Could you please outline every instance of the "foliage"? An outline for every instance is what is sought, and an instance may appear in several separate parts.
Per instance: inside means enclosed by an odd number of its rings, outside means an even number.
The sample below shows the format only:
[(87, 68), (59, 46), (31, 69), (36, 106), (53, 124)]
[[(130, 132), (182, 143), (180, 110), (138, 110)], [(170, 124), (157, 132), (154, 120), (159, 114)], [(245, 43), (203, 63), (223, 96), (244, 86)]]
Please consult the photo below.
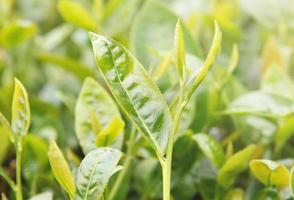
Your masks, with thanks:
[(294, 28), (293, 2), (286, 0), (126, 0), (0, 0), (0, 195), (2, 200), (11, 199), (50, 200), (54, 199), (113, 200), (172, 200), (213, 199), (217, 200), (246, 199), (294, 199), (294, 166), (293, 141), (294, 125), (293, 38)]

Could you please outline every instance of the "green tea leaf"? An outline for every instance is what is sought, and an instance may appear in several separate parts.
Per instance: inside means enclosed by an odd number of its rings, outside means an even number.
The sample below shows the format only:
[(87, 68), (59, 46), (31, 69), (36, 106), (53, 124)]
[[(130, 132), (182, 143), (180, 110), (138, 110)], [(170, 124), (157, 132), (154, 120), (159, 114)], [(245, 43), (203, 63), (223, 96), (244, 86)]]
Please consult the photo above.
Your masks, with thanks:
[(260, 91), (253, 91), (241, 96), (234, 100), (229, 107), (225, 112), (227, 114), (253, 114), (255, 115), (267, 117), (274, 118), (282, 117), (290, 114), (294, 112), (294, 108), (292, 100), (284, 97), (272, 94), (270, 94)]
[(116, 139), (118, 135), (122, 132), (124, 127), (124, 123), (120, 117), (114, 117), (113, 119), (106, 128), (99, 133), (98, 134), (96, 137), (96, 143), (97, 147), (107, 146), (112, 144)]
[(11, 124), (12, 130), (16, 138), (17, 142), (24, 136), (27, 134), (30, 124), (31, 116), (28, 98), (27, 92), (21, 82), (17, 79), (15, 79), (15, 84), (13, 97), (12, 106), (12, 120)]
[(91, 33), (90, 35), (98, 68), (99, 68), (112, 93), (121, 107), (130, 118), (136, 125), (139, 130), (143, 133), (153, 146), (154, 149), (159, 153), (164, 154), (172, 124), (171, 116), (169, 110), (166, 100), (150, 77), (142, 66), (128, 50), (120, 44), (101, 35)]
[(74, 179), (66, 160), (65, 159), (62, 153), (56, 143), (52, 140), (50, 143), (48, 154), (49, 159), (51, 167), (51, 168), (56, 179), (61, 186), (66, 190), (69, 195), (71, 199), (74, 199), (76, 189), (75, 188), (75, 184)]
[(270, 160), (260, 159), (256, 159), (249, 162), (250, 169), (254, 176), (261, 182), (267, 186), (276, 186), (280, 188), (287, 187), (289, 183), (289, 172), (287, 168), (283, 165), (277, 162)]
[(4, 193), (2, 193), (1, 196), (2, 200), (8, 200), (8, 199)]
[(5, 46), (3, 47), (9, 48), (17, 46), (31, 38), (36, 32), (37, 30), (37, 26), (33, 23), (29, 21), (25, 21), (24, 20), (20, 21), (17, 21), (10, 23), (6, 25), (1, 29), (0, 30), (0, 45)]
[(88, 30), (92, 30), (92, 31), (96, 29), (96, 25), (94, 20), (91, 15), (90, 15), (88, 10), (87, 10), (80, 4), (74, 1), (68, 0), (60, 0), (57, 7), (59, 12), (65, 20), (79, 27), (84, 28)]
[[(78, 99), (75, 110), (75, 128), (78, 139), (84, 153), (86, 154), (95, 149), (96, 149), (96, 139), (97, 135), (101, 130), (105, 129), (115, 116), (121, 120), (120, 114), (116, 105), (110, 96), (100, 84), (90, 77), (85, 80)], [(97, 126), (101, 126), (100, 128)]]
[(191, 137), (197, 142), (197, 143), (202, 152), (207, 156), (212, 163), (218, 167), (220, 167), (224, 164), (225, 160), (225, 155), (223, 150), (219, 143), (213, 138), (210, 136), (206, 134), (202, 133), (199, 133)]
[(106, 187), (111, 176), (116, 172), (122, 168), (117, 165), (122, 155), (122, 153), (118, 150), (107, 147), (104, 148), (99, 148), (90, 152), (82, 161), (76, 178), (76, 185), (77, 191), (75, 199), (78, 200), (96, 200), (101, 198), (105, 188)]
[(199, 72), (196, 76), (187, 90), (188, 90), (186, 96), (187, 94), (187, 100), (189, 100), (194, 92), (204, 79), (212, 66), (214, 63), (220, 51), (222, 38), (222, 34), (216, 21), (215, 23), (215, 31), (213, 40), (208, 54), (204, 63)]
[(236, 153), (231, 157), (227, 160), (220, 170), (218, 174), (217, 180), (220, 185), (227, 188), (228, 187), (233, 184), (234, 180), (235, 180), (236, 176), (244, 170), (245, 170), (248, 165), (249, 161), (253, 158), (252, 157), (253, 154), (256, 149), (256, 145), (249, 145), (244, 149)]
[(182, 85), (185, 80), (185, 69), (186, 65), (185, 60), (185, 50), (183, 34), (182, 27), (180, 20), (179, 19), (176, 25), (175, 33), (174, 46), (176, 54), (177, 62), (177, 68), (180, 79), (180, 82)]

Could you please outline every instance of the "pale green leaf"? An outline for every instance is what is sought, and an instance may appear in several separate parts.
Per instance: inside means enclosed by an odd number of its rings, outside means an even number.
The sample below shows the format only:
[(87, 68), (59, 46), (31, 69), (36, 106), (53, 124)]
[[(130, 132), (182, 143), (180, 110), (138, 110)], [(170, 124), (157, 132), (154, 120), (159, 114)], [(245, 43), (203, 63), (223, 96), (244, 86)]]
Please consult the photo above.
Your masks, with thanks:
[(88, 154), (86, 156), (82, 161), (77, 174), (76, 181), (76, 185), (77, 191), (75, 199), (78, 200), (97, 200), (101, 198), (111, 176), (121, 168), (117, 165), (122, 155), (122, 153), (118, 150), (107, 147), (102, 148), (98, 148), (92, 151)]
[(24, 20), (20, 21), (17, 21), (9, 23), (6, 25), (1, 29), (0, 30), (0, 45), (5, 46), (3, 47), (9, 48), (17, 46), (31, 38), (36, 32), (37, 30), (37, 26), (33, 23), (29, 21), (25, 21)]
[(253, 153), (254, 153), (256, 149), (256, 145), (250, 145), (243, 149), (244, 150), (239, 151), (229, 158), (225, 163), (220, 170), (218, 174), (217, 180), (220, 185), (227, 188), (228, 187), (233, 184), (236, 178), (236, 176), (244, 170), (245, 170), (248, 165), (249, 161), (252, 159)]
[(60, 0), (58, 3), (58, 10), (59, 12), (65, 20), (79, 27), (84, 28), (88, 30), (92, 30), (92, 31), (96, 29), (96, 25), (94, 20), (91, 15), (90, 15), (88, 10), (87, 10), (79, 3), (74, 1), (68, 0)]
[(119, 117), (121, 120), (121, 117), (117, 107), (111, 97), (100, 84), (91, 78), (87, 78), (84, 82), (83, 86), (80, 93), (76, 106), (75, 111), (75, 128), (78, 139), (81, 146), (85, 154), (89, 153), (92, 150), (96, 149), (96, 135), (102, 130), (106, 128), (108, 124), (112, 121), (114, 117)]
[(244, 95), (240, 96), (231, 103), (228, 108), (225, 112), (227, 114), (250, 114), (267, 117), (274, 118), (276, 118), (286, 116), (294, 112), (293, 100), (284, 97), (272, 94), (270, 94), (260, 91), (254, 91), (247, 93)]
[(24, 87), (20, 81), (16, 79), (15, 80), (15, 84), (13, 97), (12, 106), (12, 121), (11, 123), (12, 131), (18, 141), (20, 139), (27, 134), (30, 124), (31, 116), (29, 102), (27, 93)]
[(174, 46), (176, 54), (177, 68), (181, 84), (185, 81), (185, 69), (186, 65), (185, 60), (185, 47), (183, 34), (182, 27), (180, 20), (179, 19), (176, 25), (175, 33)]
[(276, 186), (280, 188), (287, 187), (289, 184), (289, 170), (283, 165), (277, 162), (270, 160), (260, 159), (256, 159), (249, 162), (250, 169), (254, 176), (261, 182), (267, 186)]
[(204, 133), (197, 133), (197, 134), (192, 136), (193, 140), (195, 140), (197, 143), (199, 147), (204, 154), (204, 155), (208, 157), (211, 162), (218, 167), (220, 167), (224, 164), (225, 160), (225, 155), (223, 150), (220, 144), (212, 137)]
[(65, 159), (62, 153), (56, 143), (52, 140), (50, 143), (48, 154), (49, 159), (51, 167), (51, 168), (56, 179), (61, 186), (66, 190), (69, 195), (71, 199), (74, 199), (76, 189), (75, 188), (75, 184), (74, 179), (66, 160)]
[(153, 146), (157, 153), (164, 155), (167, 144), (170, 131), (172, 127), (172, 120), (166, 100), (143, 67), (129, 51), (120, 44), (103, 36), (92, 33), (90, 34), (95, 56), (96, 62), (103, 76), (116, 100), (125, 112), (136, 125), (138, 129), (143, 133)]
[(187, 90), (188, 90), (186, 95), (187, 95), (186, 99), (189, 100), (194, 92), (202, 82), (206, 76), (212, 66), (215, 62), (217, 57), (220, 52), (221, 47), (222, 35), (222, 34), (216, 21), (215, 23), (215, 31), (213, 40), (208, 54), (203, 65), (200, 70), (199, 73), (197, 73), (195, 78), (190, 84)]
[(121, 118), (116, 116), (112, 120), (105, 129), (100, 132), (96, 137), (96, 143), (97, 147), (101, 147), (110, 145), (115, 141), (119, 134), (123, 131), (124, 125), (124, 123), (122, 119)]

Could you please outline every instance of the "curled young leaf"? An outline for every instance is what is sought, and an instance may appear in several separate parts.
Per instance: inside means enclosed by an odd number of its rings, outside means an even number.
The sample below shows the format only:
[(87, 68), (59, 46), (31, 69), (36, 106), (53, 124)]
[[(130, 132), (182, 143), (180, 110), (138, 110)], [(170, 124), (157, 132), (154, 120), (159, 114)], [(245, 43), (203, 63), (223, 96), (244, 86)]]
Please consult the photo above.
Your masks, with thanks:
[(194, 92), (198, 87), (204, 79), (212, 66), (214, 63), (219, 53), (221, 48), (222, 34), (217, 22), (215, 22), (215, 31), (214, 36), (209, 52), (203, 65), (193, 81), (189, 87), (187, 92), (187, 96), (186, 99), (189, 100)]
[(113, 119), (106, 128), (96, 135), (96, 143), (97, 147), (101, 147), (110, 145), (114, 142), (117, 137), (122, 131), (124, 127), (124, 123), (121, 118), (116, 116)]
[(77, 136), (84, 153), (86, 154), (93, 150), (97, 147), (95, 143), (96, 141), (97, 134), (108, 126), (108, 124), (112, 121), (114, 117), (118, 117), (121, 120), (120, 114), (116, 105), (110, 96), (100, 84), (90, 77), (85, 80), (78, 99), (75, 110), (75, 127)]
[(70, 199), (74, 199), (75, 193), (75, 186), (74, 179), (66, 160), (65, 159), (62, 153), (59, 148), (55, 142), (56, 141), (51, 141), (50, 144), (48, 154), (49, 161), (54, 175), (59, 184), (66, 190), (70, 197)]
[(212, 163), (218, 167), (221, 167), (224, 163), (225, 159), (225, 155), (223, 150), (219, 143), (213, 138), (210, 136), (206, 134), (202, 133), (199, 133), (191, 137), (197, 142), (197, 143), (202, 152), (205, 154)]
[(19, 80), (15, 79), (15, 85), (13, 97), (12, 106), (12, 123), (11, 121), (12, 132), (14, 133), (16, 140), (20, 140), (21, 138), (27, 134), (30, 124), (31, 116), (28, 98), (27, 92), (22, 84)]
[(260, 159), (256, 159), (251, 161), (249, 165), (251, 171), (256, 178), (261, 182), (267, 186), (276, 186), (280, 188), (287, 187), (289, 184), (289, 172), (287, 168), (283, 165), (277, 162), (270, 160)]
[(183, 35), (182, 26), (180, 21), (179, 19), (176, 25), (174, 42), (174, 46), (176, 54), (177, 67), (178, 73), (180, 79), (180, 83), (183, 84), (185, 80), (185, 66), (186, 68), (185, 59), (185, 52), (184, 39)]
[(121, 107), (134, 123), (141, 132), (143, 133), (153, 146), (157, 153), (163, 155), (166, 149), (168, 139), (172, 124), (171, 116), (169, 110), (166, 100), (148, 74), (142, 66), (130, 52), (120, 44), (112, 40), (101, 35), (98, 35), (94, 33), (90, 33), (94, 53), (97, 64), (102, 74), (112, 93)]
[(228, 159), (219, 171), (217, 180), (220, 185), (227, 188), (228, 187), (233, 183), (237, 175), (243, 171), (247, 166), (249, 162), (252, 158), (252, 156), (256, 149), (256, 145), (249, 145), (244, 149), (236, 153)]
[(118, 150), (107, 147), (103, 148), (98, 148), (92, 151), (88, 154), (86, 156), (82, 161), (78, 171), (76, 181), (76, 185), (77, 191), (75, 199), (78, 200), (96, 200), (101, 198), (111, 176), (122, 168), (117, 165), (122, 155), (122, 153)]

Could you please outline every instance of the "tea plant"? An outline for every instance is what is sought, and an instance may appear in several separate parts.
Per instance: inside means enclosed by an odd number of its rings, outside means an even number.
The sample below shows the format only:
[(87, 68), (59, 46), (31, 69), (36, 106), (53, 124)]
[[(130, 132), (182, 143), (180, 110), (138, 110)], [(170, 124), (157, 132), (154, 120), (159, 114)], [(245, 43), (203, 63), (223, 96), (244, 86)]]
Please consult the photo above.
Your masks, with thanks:
[(197, 0), (42, 0), (0, 0), (0, 199), (59, 200), (63, 199), (144, 200), (190, 200), (194, 199), (215, 200), (275, 199), (286, 200), (294, 198), (293, 159), (294, 108), (293, 57), (293, 2), (285, 0)]

